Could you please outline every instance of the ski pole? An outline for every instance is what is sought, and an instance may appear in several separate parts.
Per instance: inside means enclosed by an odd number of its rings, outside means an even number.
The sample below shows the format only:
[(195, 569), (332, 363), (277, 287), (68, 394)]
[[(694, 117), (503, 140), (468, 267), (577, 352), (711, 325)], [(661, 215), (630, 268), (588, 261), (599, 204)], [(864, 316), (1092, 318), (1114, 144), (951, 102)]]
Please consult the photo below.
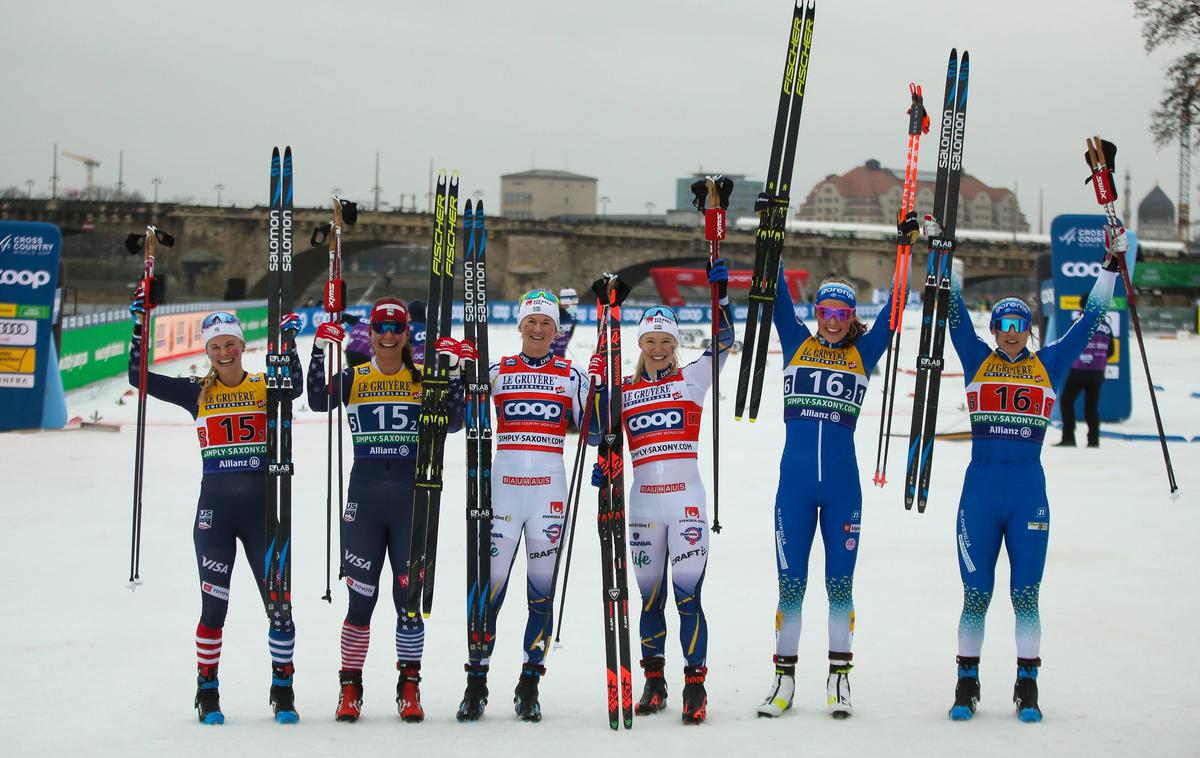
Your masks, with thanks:
[[(1112, 172), (1115, 168), (1116, 145), (1096, 136), (1087, 140), (1086, 160), (1092, 171), (1092, 181), (1098, 203), (1103, 207), (1113, 234), (1119, 233), (1123, 228), (1117, 217), (1114, 204), (1117, 194)], [(1126, 292), (1128, 306), (1150, 395), (1151, 403), (1172, 496), (1177, 499), (1178, 487), (1174, 473), (1146, 353), (1136, 306), (1136, 297), (1124, 252), (1118, 252), (1117, 257), (1118, 267)]]

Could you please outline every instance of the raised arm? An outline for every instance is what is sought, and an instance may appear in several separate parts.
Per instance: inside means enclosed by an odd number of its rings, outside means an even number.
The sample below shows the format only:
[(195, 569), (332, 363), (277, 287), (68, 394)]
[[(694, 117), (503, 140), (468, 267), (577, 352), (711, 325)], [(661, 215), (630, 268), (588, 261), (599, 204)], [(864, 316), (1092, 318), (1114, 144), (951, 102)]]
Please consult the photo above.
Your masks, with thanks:
[[(779, 335), (785, 358), (785, 364), (790, 357), (811, 334), (810, 330), (795, 314), (795, 305), (786, 281), (783, 268), (781, 263), (778, 275), (776, 302), (773, 313), (773, 323)], [(742, 348), (747, 349), (749, 345)]]

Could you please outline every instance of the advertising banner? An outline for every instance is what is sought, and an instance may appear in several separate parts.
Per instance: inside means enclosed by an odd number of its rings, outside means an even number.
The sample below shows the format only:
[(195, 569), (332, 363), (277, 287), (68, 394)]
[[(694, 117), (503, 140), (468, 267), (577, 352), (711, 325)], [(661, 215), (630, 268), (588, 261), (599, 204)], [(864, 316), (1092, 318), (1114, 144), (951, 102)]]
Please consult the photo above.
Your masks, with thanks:
[(52, 321), (61, 247), (61, 233), (57, 226), (44, 223), (0, 221), (0, 429), (41, 428), (47, 415), (66, 418), (61, 388), (47, 396), (47, 372), (56, 361), (52, 353)]
[[(1051, 225), (1051, 248), (1053, 267), (1053, 287), (1054, 309), (1047, 341), (1052, 340), (1063, 334), (1077, 316), (1078, 307), (1092, 289), (1105, 255), (1105, 216), (1097, 214), (1073, 214), (1056, 216)], [(1132, 344), (1124, 286), (1118, 277), (1112, 304), (1106, 318), (1113, 335), (1114, 350), (1105, 368), (1106, 379), (1101, 394), (1099, 413), (1102, 421), (1119, 422), (1128, 418), (1132, 408), (1129, 349)], [(1130, 249), (1126, 256), (1132, 277), (1135, 273), (1137, 243), (1135, 234), (1129, 231)], [(1083, 397), (1076, 402), (1076, 418), (1083, 418)]]

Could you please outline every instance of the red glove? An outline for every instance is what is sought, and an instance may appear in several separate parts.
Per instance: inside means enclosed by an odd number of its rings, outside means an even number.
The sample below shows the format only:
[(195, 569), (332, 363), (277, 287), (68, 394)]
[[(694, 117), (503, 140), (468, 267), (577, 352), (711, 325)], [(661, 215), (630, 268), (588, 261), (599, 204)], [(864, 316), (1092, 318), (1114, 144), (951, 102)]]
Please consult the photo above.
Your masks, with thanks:
[(461, 358), (461, 343), (453, 338), (444, 336), (437, 339), (435, 343), (435, 350), (438, 357), (445, 356), (448, 360), (448, 365), (450, 369), (456, 368)]
[(476, 346), (469, 340), (464, 340), (459, 343), (459, 356), (463, 362), (471, 362), (473, 363), (478, 361), (478, 354)]
[(344, 327), (337, 323), (327, 322), (318, 325), (316, 332), (316, 342), (323, 347), (330, 344), (341, 345), (345, 338), (345, 331)]
[(588, 365), (588, 374), (598, 383), (603, 383), (607, 374), (607, 363), (605, 355), (596, 352), (591, 358)]

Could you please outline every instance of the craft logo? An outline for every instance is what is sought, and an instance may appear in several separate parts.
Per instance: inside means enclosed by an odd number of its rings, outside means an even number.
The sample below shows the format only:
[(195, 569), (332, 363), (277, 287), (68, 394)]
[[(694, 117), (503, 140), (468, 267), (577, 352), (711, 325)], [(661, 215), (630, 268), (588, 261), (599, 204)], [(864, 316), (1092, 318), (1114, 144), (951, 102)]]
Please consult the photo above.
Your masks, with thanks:
[(682, 531), (681, 536), (687, 541), (689, 545), (694, 545), (698, 543), (702, 537), (702, 530), (700, 527), (692, 526)]

